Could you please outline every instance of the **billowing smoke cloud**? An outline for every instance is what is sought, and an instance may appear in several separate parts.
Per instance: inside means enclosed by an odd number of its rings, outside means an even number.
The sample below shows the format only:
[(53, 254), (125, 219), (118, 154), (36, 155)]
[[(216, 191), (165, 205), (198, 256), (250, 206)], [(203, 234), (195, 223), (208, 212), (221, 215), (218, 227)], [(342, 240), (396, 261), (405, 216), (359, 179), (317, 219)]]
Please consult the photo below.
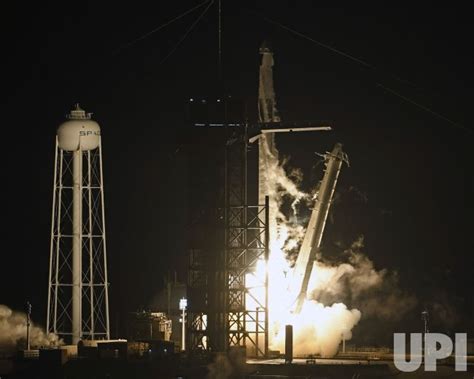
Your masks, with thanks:
[[(0, 304), (0, 351), (12, 351), (18, 348), (26, 348), (27, 320), (26, 314), (12, 310), (5, 305)], [(57, 335), (51, 333), (47, 335), (42, 328), (30, 323), (30, 339), (31, 347), (34, 348), (58, 345), (62, 344)]]
[[(352, 330), (360, 322), (362, 315), (366, 319), (373, 318), (386, 321), (398, 321), (417, 306), (418, 301), (415, 296), (403, 292), (399, 287), (397, 273), (385, 269), (377, 270), (372, 262), (362, 251), (364, 247), (364, 240), (361, 236), (344, 253), (346, 261), (337, 263), (328, 263), (321, 255), (314, 265), (309, 285), (309, 295), (300, 314), (285, 313), (280, 311), (278, 320), (274, 328), (274, 337), (272, 341), (272, 348), (280, 350), (284, 349), (284, 328), (287, 323), (293, 325), (294, 331), (294, 351), (296, 355), (318, 354), (324, 357), (330, 357), (336, 354), (343, 339), (347, 341), (352, 338)], [(355, 309), (351, 309), (344, 304), (349, 304)], [(279, 295), (283, 292), (280, 288)]]
[[(284, 331), (285, 325), (289, 324), (293, 325), (294, 335), (294, 351), (295, 355), (319, 354), (323, 357), (333, 357), (337, 352), (342, 340), (350, 340), (352, 336), (352, 330), (360, 321), (362, 314), (358, 309), (350, 309), (339, 300), (347, 289), (343, 279), (347, 275), (357, 293), (362, 292), (366, 289), (379, 284), (382, 278), (374, 269), (370, 261), (359, 258), (353, 260), (354, 265), (348, 263), (332, 266), (323, 264), (320, 260), (315, 263), (309, 285), (309, 291), (311, 295), (305, 302), (303, 308), (299, 314), (295, 314), (287, 310), (293, 308), (279, 309), (273, 329), (272, 348), (280, 351), (284, 349), (285, 338)], [(283, 296), (285, 290), (282, 288), (278, 290), (278, 296)], [(322, 295), (327, 292), (332, 295), (324, 299)], [(288, 293), (290, 298), (295, 298), (295, 293)]]
[[(262, 134), (259, 139), (259, 164), (260, 168), (259, 177), (259, 184), (262, 190), (260, 195), (265, 194), (269, 196), (270, 210), (270, 234), (274, 244), (277, 243), (282, 250), (284, 244), (289, 240), (288, 233), (297, 236), (301, 239), (305, 236), (301, 232), (305, 230), (296, 223), (297, 207), (301, 200), (308, 198), (308, 194), (301, 191), (298, 187), (302, 179), (302, 171), (295, 169), (291, 170), (290, 175), (287, 175), (285, 168), (287, 161), (279, 162), (279, 153), (275, 144), (275, 137), (272, 133), (268, 135)], [(291, 205), (293, 220), (289, 220), (287, 216), (282, 212), (282, 206), (285, 200), (289, 200)], [(259, 204), (264, 204), (264, 198), (259, 198)]]
[(343, 301), (356, 307), (361, 310), (365, 317), (374, 317), (390, 321), (398, 321), (417, 306), (418, 302), (416, 296), (403, 292), (399, 287), (399, 280), (397, 272), (391, 272), (385, 269), (377, 270), (372, 262), (362, 251), (364, 247), (364, 240), (362, 235), (351, 246), (345, 253), (348, 261), (336, 264), (324, 262), (323, 258), (315, 262), (310, 284), (310, 297), (324, 303), (331, 303), (337, 301)]
[[(273, 136), (263, 136), (260, 140), (260, 169), (260, 184), (264, 188), (270, 199), (270, 221), (271, 251), (269, 265), (270, 286), (269, 293), (271, 333), (270, 342), (272, 349), (284, 350), (284, 338), (285, 325), (290, 324), (294, 326), (294, 351), (296, 355), (317, 354), (326, 357), (335, 356), (342, 338), (349, 340), (352, 336), (352, 329), (360, 320), (361, 312), (356, 309), (349, 310), (344, 304), (336, 301), (326, 305), (316, 300), (308, 300), (299, 314), (292, 314), (290, 303), (296, 296), (289, 290), (288, 283), (293, 265), (305, 234), (305, 229), (302, 220), (298, 220), (297, 205), (303, 200), (307, 200), (312, 204), (311, 196), (300, 190), (299, 186), (302, 180), (302, 171), (293, 169), (287, 176), (285, 168), (287, 161), (279, 162), (278, 151), (275, 146)], [(290, 215), (284, 215), (284, 202), (290, 202)], [(317, 284), (313, 283), (312, 288), (316, 289)]]
[(350, 340), (352, 337), (352, 330), (359, 321), (361, 317), (361, 312), (356, 309), (349, 310), (343, 303), (335, 303), (330, 306), (326, 306), (319, 302), (314, 300), (310, 301), (306, 301), (300, 314), (289, 314), (286, 319), (281, 319), (276, 329), (276, 333), (272, 341), (272, 348), (284, 351), (285, 336), (284, 329), (287, 324), (293, 325), (294, 335), (294, 354), (299, 355), (318, 354), (324, 357), (332, 357), (337, 353), (341, 340)]
[[(294, 351), (296, 355), (318, 354), (324, 357), (330, 357), (336, 354), (342, 340), (351, 340), (353, 328), (358, 324), (362, 317), (367, 318), (374, 317), (385, 320), (394, 321), (398, 320), (417, 305), (417, 299), (399, 289), (397, 273), (383, 269), (378, 271), (371, 260), (363, 253), (364, 243), (363, 237), (358, 238), (344, 253), (345, 259), (336, 263), (330, 262), (320, 255), (314, 265), (309, 286), (308, 297), (300, 314), (293, 314), (287, 300), (295, 300), (295, 295), (286, 284), (305, 234), (304, 221), (297, 218), (297, 205), (303, 200), (311, 204), (314, 198), (299, 189), (302, 178), (301, 171), (293, 170), (288, 176), (285, 169), (286, 162), (280, 163), (274, 141), (264, 138), (260, 140), (261, 162), (265, 166), (264, 183), (270, 198), (270, 223), (271, 251), (269, 264), (270, 286), (270, 312), (271, 330), (270, 343), (272, 349), (284, 350), (284, 325), (291, 324), (294, 329)], [(289, 212), (284, 210), (284, 201), (290, 201), (291, 207)]]
[(284, 160), (281, 164), (279, 161), (279, 153), (275, 146), (274, 135), (262, 135), (260, 138), (260, 143), (259, 148), (261, 152), (260, 156), (260, 160), (265, 169), (262, 173), (264, 176), (264, 181), (268, 187), (267, 194), (274, 199), (278, 206), (274, 209), (280, 209), (283, 197), (287, 196), (293, 198), (296, 203), (308, 195), (299, 189), (298, 186), (302, 179), (302, 171), (297, 169), (292, 169), (290, 175), (286, 175), (285, 166), (288, 160)]

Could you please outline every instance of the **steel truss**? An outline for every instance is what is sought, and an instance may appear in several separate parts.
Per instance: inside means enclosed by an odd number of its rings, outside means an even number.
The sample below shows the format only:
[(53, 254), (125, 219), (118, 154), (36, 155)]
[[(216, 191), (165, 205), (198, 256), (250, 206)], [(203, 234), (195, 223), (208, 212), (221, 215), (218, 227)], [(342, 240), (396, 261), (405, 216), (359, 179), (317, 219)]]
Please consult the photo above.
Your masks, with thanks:
[(191, 349), (202, 348), (210, 348), (215, 351), (225, 351), (234, 346), (245, 346), (249, 356), (263, 356), (268, 354), (268, 273), (257, 273), (257, 266), (263, 267), (266, 272), (269, 250), (269, 230), (268, 225), (269, 215), (268, 196), (264, 204), (248, 205), (247, 192), (247, 171), (248, 137), (245, 129), (241, 129), (228, 140), (225, 149), (225, 190), (223, 214), (216, 216), (216, 232), (223, 231), (223, 239), (213, 248), (191, 251), (188, 281), (188, 289), (190, 297), (190, 312), (188, 318), (188, 336)]
[(208, 320), (208, 316), (210, 312), (208, 268), (209, 261), (206, 254), (208, 252), (204, 249), (191, 249), (189, 253), (188, 279), (187, 288), (188, 305), (187, 322), (188, 338), (187, 345), (191, 350), (208, 349), (209, 333)]
[[(47, 319), (47, 332), (57, 334), (68, 342), (74, 342), (73, 302), (78, 300), (80, 320), (79, 339), (110, 339), (110, 332), (108, 298), (108, 286), (104, 207), (101, 143), (96, 150), (71, 152), (60, 149), (56, 140), (50, 255)], [(78, 262), (73, 262), (73, 244), (79, 240), (81, 253)], [(73, 270), (77, 264), (80, 269), (80, 283), (75, 285)], [(74, 230), (73, 219), (79, 219), (81, 228)], [(79, 196), (79, 201), (73, 204), (74, 196)], [(74, 178), (80, 178), (77, 184)]]
[(234, 346), (246, 346), (248, 355), (257, 356), (267, 355), (268, 350), (268, 306), (267, 302), (268, 292), (268, 274), (259, 275), (256, 267), (260, 265), (265, 271), (269, 253), (268, 210), (268, 196), (265, 204), (249, 205), (247, 190), (247, 174), (248, 142), (247, 127), (242, 132), (229, 139), (226, 147), (225, 172), (225, 206), (224, 210), (225, 238), (224, 264), (225, 296), (225, 309), (227, 315), (225, 333), (227, 348)]

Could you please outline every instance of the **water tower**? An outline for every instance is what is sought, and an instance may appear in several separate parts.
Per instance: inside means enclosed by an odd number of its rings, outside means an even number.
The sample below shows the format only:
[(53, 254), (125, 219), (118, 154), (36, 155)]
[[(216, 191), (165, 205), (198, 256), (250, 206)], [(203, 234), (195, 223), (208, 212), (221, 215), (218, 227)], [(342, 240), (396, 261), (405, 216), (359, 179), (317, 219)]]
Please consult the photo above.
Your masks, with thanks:
[(75, 344), (82, 339), (110, 339), (108, 295), (108, 287), (103, 184), (103, 175), (100, 126), (77, 104), (67, 117), (68, 119), (57, 130), (55, 156), (49, 275), (47, 322), (47, 331), (57, 334), (67, 342)]

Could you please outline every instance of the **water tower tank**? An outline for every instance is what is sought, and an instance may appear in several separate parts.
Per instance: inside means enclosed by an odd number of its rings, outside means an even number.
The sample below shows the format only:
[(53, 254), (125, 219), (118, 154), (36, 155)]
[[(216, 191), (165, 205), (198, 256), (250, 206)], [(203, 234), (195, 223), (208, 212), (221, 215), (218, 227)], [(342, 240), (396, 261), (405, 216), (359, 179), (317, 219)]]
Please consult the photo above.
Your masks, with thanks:
[(79, 107), (79, 104), (76, 104), (75, 109), (71, 110), (67, 121), (60, 125), (57, 131), (59, 148), (68, 151), (73, 151), (82, 150), (84, 151), (96, 149), (99, 145), (100, 127), (97, 122), (91, 120), (91, 114), (87, 113)]

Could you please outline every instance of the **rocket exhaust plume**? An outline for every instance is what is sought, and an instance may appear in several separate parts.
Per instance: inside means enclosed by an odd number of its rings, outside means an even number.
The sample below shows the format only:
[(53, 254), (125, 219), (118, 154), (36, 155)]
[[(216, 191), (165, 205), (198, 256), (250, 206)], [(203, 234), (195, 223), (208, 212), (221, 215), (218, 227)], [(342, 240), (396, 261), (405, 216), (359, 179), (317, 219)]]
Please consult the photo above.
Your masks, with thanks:
[[(267, 148), (268, 139), (262, 138), (260, 142), (260, 155), (266, 154), (265, 169), (266, 188), (270, 199), (270, 229), (270, 257), (267, 263), (269, 276), (269, 329), (270, 348), (283, 351), (285, 339), (284, 331), (287, 324), (294, 325), (294, 351), (295, 355), (316, 354), (327, 357), (335, 355), (342, 339), (349, 340), (352, 336), (352, 329), (361, 319), (361, 312), (356, 309), (348, 309), (347, 306), (337, 301), (326, 305), (307, 295), (317, 293), (319, 282), (313, 278), (318, 278), (315, 262), (317, 249), (320, 245), (325, 222), (342, 162), (346, 158), (339, 143), (332, 153), (328, 153), (325, 177), (316, 197), (316, 202), (310, 222), (306, 231), (302, 225), (291, 223), (281, 209), (285, 197), (295, 204), (303, 199), (309, 199), (309, 195), (300, 190), (295, 182), (288, 177), (283, 166), (279, 161), (275, 145), (271, 144), (273, 149)], [(291, 263), (287, 258), (289, 251), (296, 249), (302, 245), (296, 264), (292, 267)], [(264, 276), (266, 265), (262, 260), (257, 266), (257, 276)], [(252, 286), (252, 278), (249, 274), (247, 284)], [(295, 299), (299, 300), (298, 308), (295, 312)]]
[[(255, 285), (268, 274), (269, 279), (268, 298), (269, 336), (271, 348), (282, 350), (284, 343), (284, 328), (288, 323), (294, 326), (295, 354), (319, 353), (324, 356), (330, 356), (336, 353), (341, 338), (350, 339), (352, 329), (358, 322), (361, 315), (358, 310), (350, 310), (343, 304), (335, 303), (328, 307), (316, 301), (307, 300), (306, 293), (313, 290), (309, 285), (316, 254), (322, 238), (322, 234), (342, 162), (347, 158), (342, 151), (341, 145), (337, 144), (332, 153), (328, 153), (326, 157), (327, 168), (306, 233), (304, 227), (296, 223), (288, 222), (289, 218), (282, 211), (283, 199), (290, 199), (294, 220), (296, 220), (297, 204), (304, 199), (309, 200), (310, 196), (299, 189), (297, 184), (286, 174), (284, 164), (280, 163), (274, 133), (263, 133), (258, 137), (259, 149), (259, 204), (264, 204), (265, 195), (269, 197), (269, 216), (268, 225), (270, 233), (270, 254), (268, 262), (259, 261), (255, 275), (247, 275), (246, 281), (249, 288)], [(281, 120), (277, 112), (273, 79), (273, 54), (264, 43), (259, 51), (262, 56), (260, 69), (258, 106), (259, 110), (259, 122), (264, 123), (277, 123)], [(286, 257), (304, 242), (294, 269)], [(291, 312), (291, 305), (298, 299), (296, 312)], [(255, 301), (251, 296), (247, 296), (247, 305)]]
[[(0, 351), (13, 351), (19, 348), (26, 347), (27, 321), (27, 317), (25, 313), (11, 310), (10, 308), (5, 305), (0, 304)], [(62, 340), (60, 340), (58, 336), (52, 333), (46, 334), (42, 327), (36, 326), (32, 323), (30, 327), (31, 348), (62, 345)]]
[[(246, 287), (252, 289), (252, 295), (246, 295), (246, 305), (255, 310), (261, 303), (255, 298), (264, 299), (263, 289), (260, 294), (256, 289), (268, 273), (268, 329), (270, 349), (284, 351), (285, 325), (293, 325), (295, 355), (314, 354), (329, 357), (336, 354), (341, 341), (351, 339), (353, 329), (362, 317), (361, 310), (348, 308), (342, 301), (348, 300), (352, 304), (358, 304), (370, 316), (374, 314), (374, 304), (387, 304), (386, 299), (398, 299), (401, 292), (398, 288), (396, 274), (391, 276), (385, 270), (377, 271), (370, 260), (357, 249), (363, 247), (363, 240), (356, 241), (350, 249), (349, 261), (334, 265), (324, 263), (321, 258), (320, 249), (326, 222), (333, 199), (337, 182), (343, 162), (349, 163), (347, 156), (342, 150), (342, 144), (336, 144), (331, 152), (324, 154), (326, 168), (321, 183), (313, 197), (299, 189), (300, 179), (287, 175), (285, 168), (286, 162), (281, 162), (275, 140), (275, 133), (286, 129), (269, 129), (252, 138), (249, 142), (259, 141), (259, 205), (264, 204), (265, 196), (269, 197), (268, 224), (270, 237), (268, 261), (258, 260), (255, 272), (246, 276)], [(273, 81), (273, 54), (267, 46), (263, 45), (260, 50), (262, 57), (260, 68), (258, 106), (260, 123), (267, 125), (281, 122), (277, 109)], [(303, 200), (313, 203), (313, 210), (307, 226), (297, 220), (297, 206)], [(402, 308), (408, 310), (416, 304), (414, 296), (403, 296), (406, 300)], [(285, 214), (283, 204), (290, 200), (292, 214)], [(319, 128), (308, 128), (304, 131), (330, 130), (330, 126)], [(386, 318), (392, 315), (382, 315), (377, 310), (376, 317)]]
[[(319, 354), (326, 357), (333, 356), (337, 351), (342, 339), (349, 340), (352, 336), (352, 329), (361, 319), (361, 312), (356, 309), (348, 309), (343, 303), (335, 302), (327, 306), (316, 299), (308, 299), (307, 294), (312, 294), (319, 289), (313, 286), (318, 283), (314, 278), (319, 274), (313, 268), (317, 252), (321, 242), (322, 234), (342, 162), (347, 159), (339, 143), (326, 158), (326, 173), (316, 198), (314, 209), (307, 230), (301, 225), (290, 223), (281, 210), (284, 196), (288, 198), (295, 204), (302, 199), (308, 199), (309, 195), (299, 190), (296, 184), (287, 176), (283, 165), (279, 162), (276, 148), (273, 143), (273, 149), (266, 148), (267, 139), (260, 139), (261, 154), (267, 154), (265, 161), (266, 188), (270, 198), (270, 207), (275, 206), (270, 213), (270, 255), (268, 263), (269, 281), (270, 346), (281, 351), (284, 347), (284, 325), (291, 324), (294, 328), (294, 351), (295, 355), (310, 354)], [(287, 259), (288, 251), (302, 246), (294, 268)], [(264, 262), (261, 267), (257, 267), (257, 271), (265, 272)], [(296, 310), (294, 302), (297, 298), (298, 302)]]

